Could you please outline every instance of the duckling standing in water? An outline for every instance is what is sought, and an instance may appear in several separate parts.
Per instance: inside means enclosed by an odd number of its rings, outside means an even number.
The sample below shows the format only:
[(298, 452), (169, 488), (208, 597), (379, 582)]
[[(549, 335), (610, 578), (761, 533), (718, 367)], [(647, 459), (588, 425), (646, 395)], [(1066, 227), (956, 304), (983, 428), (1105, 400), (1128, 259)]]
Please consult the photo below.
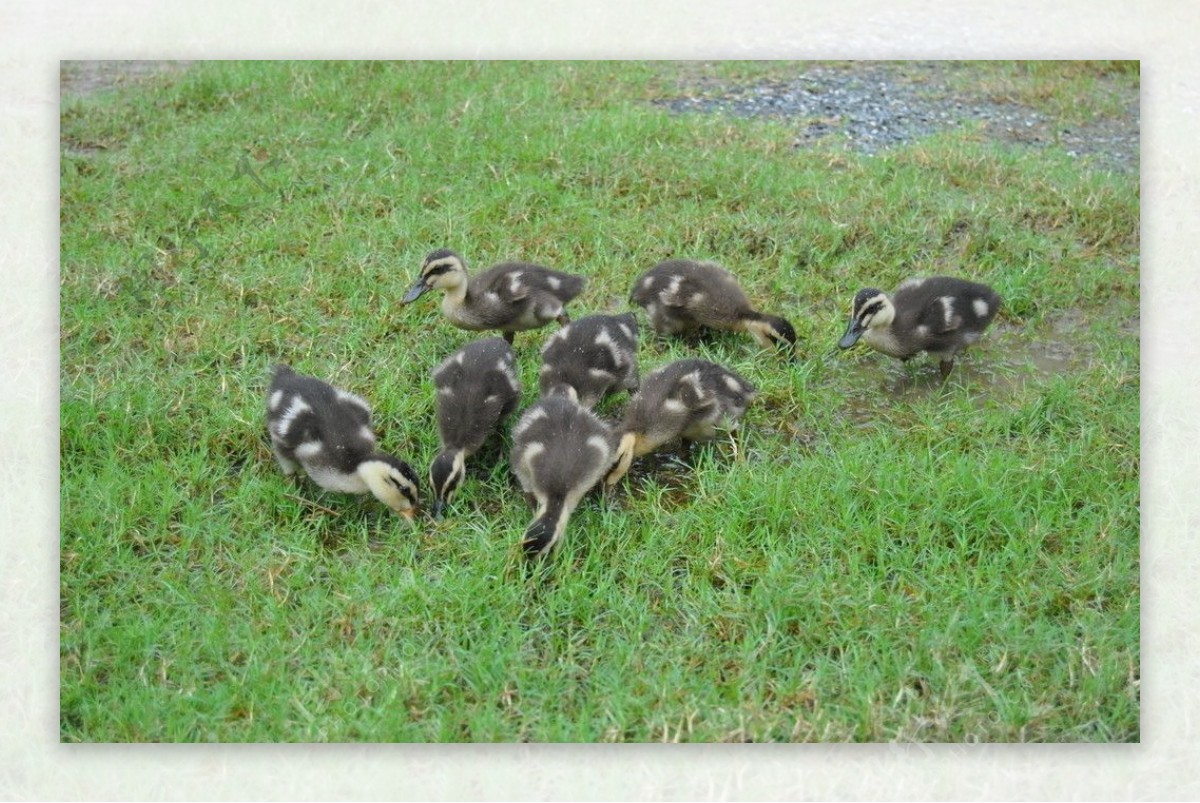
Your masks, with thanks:
[(368, 403), (360, 397), (315, 378), (295, 373), (288, 365), (278, 365), (275, 369), (267, 400), (267, 427), (276, 458), (285, 475), (291, 476), (300, 465), (313, 481), (326, 490), (352, 494), (370, 493), (398, 514), (412, 521), (419, 496), (419, 478), (406, 462), (376, 450), (376, 438), (371, 426), (371, 412)]
[(1003, 300), (993, 289), (983, 284), (953, 277), (921, 278), (906, 279), (890, 296), (875, 288), (862, 289), (855, 296), (848, 328), (838, 344), (843, 350), (852, 347), (861, 339), (875, 350), (905, 362), (924, 350), (939, 361), (939, 371), (943, 381), (949, 376), (956, 355), (979, 338), (998, 313)]
[(527, 497), (536, 502), (535, 517), (525, 532), (522, 547), (530, 558), (548, 554), (561, 538), (571, 515), (583, 496), (602, 478), (613, 462), (612, 433), (608, 426), (591, 412), (564, 396), (555, 394), (541, 399), (527, 410), (513, 430), (513, 444), (510, 465)]
[(695, 332), (702, 327), (750, 333), (764, 348), (780, 348), (793, 357), (796, 338), (794, 327), (786, 319), (754, 310), (734, 277), (724, 268), (714, 263), (676, 259), (662, 262), (638, 278), (631, 293), (630, 301), (645, 309), (656, 332), (669, 335)]
[(441, 447), (430, 468), (430, 480), (435, 498), (433, 516), (438, 519), (465, 478), (465, 460), (478, 451), (494, 428), (514, 411), (519, 401), (521, 386), (514, 367), (514, 355), (511, 346), (498, 336), (468, 343), (444, 361), (433, 373)]
[(606, 476), (606, 484), (615, 485), (627, 472), (633, 459), (646, 454), (677, 438), (685, 450), (694, 441), (713, 440), (719, 426), (734, 429), (757, 393), (750, 383), (731, 370), (710, 361), (698, 359), (685, 359), (670, 363), (647, 375), (627, 408), (623, 421), (616, 430), (618, 441), (614, 464)]
[(432, 288), (445, 290), (441, 311), (458, 328), (475, 331), (497, 330), (511, 345), (515, 332), (539, 328), (554, 320), (564, 326), (569, 320), (564, 307), (581, 292), (585, 284), (584, 277), (558, 272), (542, 266), (519, 262), (500, 263), (472, 277), (468, 276), (463, 260), (456, 252), (440, 248), (427, 255), (422, 265), (420, 277), (402, 298), (404, 304), (410, 303)]
[(572, 397), (581, 405), (590, 409), (608, 394), (622, 389), (633, 391), (638, 385), (637, 341), (638, 325), (634, 314), (630, 312), (619, 315), (589, 315), (572, 322), (548, 338), (542, 350), (543, 363), (540, 370), (539, 387), (543, 396), (558, 392)]

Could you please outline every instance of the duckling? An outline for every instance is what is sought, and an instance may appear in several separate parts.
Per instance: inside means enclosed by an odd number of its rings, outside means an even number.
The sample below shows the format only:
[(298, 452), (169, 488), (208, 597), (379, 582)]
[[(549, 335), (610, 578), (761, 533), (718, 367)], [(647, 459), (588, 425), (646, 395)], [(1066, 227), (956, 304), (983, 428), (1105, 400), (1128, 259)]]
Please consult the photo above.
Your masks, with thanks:
[(430, 480), (435, 498), (433, 516), (439, 518), (465, 478), (465, 460), (479, 450), (495, 426), (513, 413), (519, 400), (521, 386), (514, 367), (514, 355), (511, 346), (500, 337), (491, 337), (467, 344), (441, 363), (433, 373), (441, 448), (430, 467)]
[(890, 296), (875, 288), (862, 289), (855, 295), (849, 324), (838, 345), (843, 349), (851, 348), (861, 339), (874, 350), (905, 361), (924, 351), (939, 360), (940, 375), (943, 381), (949, 376), (956, 355), (979, 338), (998, 313), (1003, 299), (987, 285), (953, 277), (937, 276), (928, 278), (912, 278), (905, 281)]
[(617, 315), (589, 315), (572, 322), (548, 338), (542, 350), (542, 364), (539, 377), (540, 392), (543, 396), (558, 392), (568, 395), (589, 410), (608, 394), (622, 389), (633, 391), (638, 385), (637, 340), (638, 326), (634, 312)]
[(615, 485), (627, 472), (634, 457), (644, 455), (679, 437), (685, 449), (694, 441), (712, 440), (715, 436), (717, 427), (736, 428), (747, 407), (757, 394), (753, 386), (732, 370), (703, 359), (685, 359), (670, 363), (648, 374), (626, 410), (622, 423), (616, 429), (617, 445), (615, 461), (605, 479), (609, 486)]
[(785, 349), (790, 356), (794, 354), (796, 335), (793, 326), (784, 318), (759, 312), (752, 308), (745, 294), (729, 271), (714, 263), (675, 259), (660, 263), (638, 278), (631, 293), (630, 301), (645, 308), (653, 327), (662, 334), (690, 333), (701, 327), (750, 333), (763, 347)]
[(267, 426), (275, 456), (284, 474), (291, 477), (300, 465), (313, 481), (326, 490), (354, 494), (370, 493), (398, 514), (412, 521), (419, 496), (419, 479), (405, 461), (376, 450), (376, 437), (371, 427), (371, 409), (363, 398), (315, 378), (296, 373), (289, 366), (281, 364), (275, 368), (267, 399)]
[(402, 298), (402, 304), (411, 303), (432, 287), (446, 291), (442, 304), (443, 314), (457, 327), (473, 331), (498, 330), (511, 345), (515, 332), (540, 328), (553, 320), (564, 326), (569, 320), (564, 307), (581, 292), (585, 284), (584, 277), (559, 272), (542, 266), (520, 262), (500, 263), (472, 277), (468, 276), (463, 260), (456, 252), (440, 248), (428, 254), (424, 260), (419, 278)]
[(526, 555), (531, 558), (548, 554), (562, 537), (569, 518), (584, 495), (602, 478), (613, 462), (612, 433), (608, 426), (590, 411), (564, 396), (556, 394), (541, 399), (527, 410), (514, 428), (510, 466), (529, 500), (537, 503), (535, 517), (525, 532), (523, 546)]

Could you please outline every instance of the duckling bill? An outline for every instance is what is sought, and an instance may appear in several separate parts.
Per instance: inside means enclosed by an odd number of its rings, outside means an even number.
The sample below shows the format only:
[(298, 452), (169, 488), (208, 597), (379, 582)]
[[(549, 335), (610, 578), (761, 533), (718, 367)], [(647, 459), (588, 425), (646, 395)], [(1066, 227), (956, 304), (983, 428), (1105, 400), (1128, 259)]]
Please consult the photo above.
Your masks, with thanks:
[(521, 262), (500, 263), (472, 277), (468, 273), (462, 257), (449, 249), (439, 249), (428, 254), (423, 261), (419, 277), (400, 300), (405, 304), (411, 303), (430, 289), (443, 290), (442, 312), (453, 325), (471, 331), (497, 330), (511, 344), (516, 332), (540, 328), (555, 320), (563, 326), (570, 321), (565, 308), (582, 290), (585, 284), (584, 277), (560, 272), (543, 266)]
[(313, 377), (298, 374), (285, 364), (275, 368), (267, 399), (267, 427), (276, 459), (285, 475), (291, 476), (301, 466), (311, 479), (326, 490), (352, 494), (370, 493), (398, 514), (412, 521), (419, 497), (419, 482), (416, 474), (405, 461), (376, 450), (376, 436), (371, 428), (371, 409), (365, 399)]
[(854, 297), (849, 324), (838, 344), (841, 349), (851, 348), (861, 340), (875, 350), (905, 362), (923, 351), (939, 361), (939, 371), (943, 381), (949, 376), (956, 356), (978, 339), (995, 318), (1002, 304), (1001, 296), (987, 285), (958, 278), (941, 276), (922, 279), (916, 278), (905, 281), (890, 295), (874, 288), (861, 289)]

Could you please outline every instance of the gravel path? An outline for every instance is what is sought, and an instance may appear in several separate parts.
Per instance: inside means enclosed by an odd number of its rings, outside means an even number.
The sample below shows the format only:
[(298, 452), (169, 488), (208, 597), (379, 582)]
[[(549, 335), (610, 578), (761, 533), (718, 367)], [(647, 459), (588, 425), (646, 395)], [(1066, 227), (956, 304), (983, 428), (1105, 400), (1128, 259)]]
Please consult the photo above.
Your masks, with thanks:
[(851, 150), (871, 154), (951, 128), (982, 123), (984, 133), (996, 139), (1038, 148), (1058, 143), (1072, 156), (1085, 157), (1090, 164), (1101, 169), (1136, 172), (1139, 166), (1140, 115), (1137, 91), (1126, 91), (1122, 100), (1127, 113), (1119, 118), (1104, 119), (1082, 126), (1069, 126), (1035, 109), (1013, 102), (1001, 102), (951, 89), (947, 82), (954, 65), (942, 62), (871, 63), (856, 62), (840, 67), (812, 66), (791, 81), (766, 81), (749, 85), (724, 84), (713, 79), (696, 79), (684, 90), (689, 94), (655, 102), (680, 113), (724, 113), (739, 117), (774, 117), (796, 122), (796, 148), (831, 139), (839, 139)]

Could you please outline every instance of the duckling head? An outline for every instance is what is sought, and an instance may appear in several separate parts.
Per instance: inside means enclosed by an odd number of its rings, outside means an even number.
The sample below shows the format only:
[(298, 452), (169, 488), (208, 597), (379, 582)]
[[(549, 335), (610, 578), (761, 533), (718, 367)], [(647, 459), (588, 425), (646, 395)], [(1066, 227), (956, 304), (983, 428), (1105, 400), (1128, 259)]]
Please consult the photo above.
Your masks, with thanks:
[(462, 258), (456, 253), (448, 249), (438, 249), (428, 254), (423, 261), (419, 277), (402, 298), (401, 302), (406, 304), (414, 301), (430, 289), (453, 290), (466, 283), (467, 273)]
[(375, 454), (359, 465), (357, 471), (373, 495), (391, 509), (411, 522), (414, 518), (419, 497), (419, 480), (417, 475), (407, 463), (389, 455)]
[(435, 498), (433, 513), (434, 519), (440, 519), (465, 477), (465, 452), (462, 450), (448, 451), (439, 452), (430, 466), (430, 482)]
[(891, 301), (885, 293), (875, 288), (864, 288), (857, 293), (852, 304), (852, 313), (848, 327), (838, 344), (840, 348), (845, 349), (854, 346), (862, 335), (870, 329), (888, 327), (895, 317), (895, 309)]
[(781, 317), (761, 313), (758, 317), (746, 323), (746, 330), (765, 348), (776, 348), (794, 356), (795, 345), (797, 337), (793, 326), (789, 321)]

